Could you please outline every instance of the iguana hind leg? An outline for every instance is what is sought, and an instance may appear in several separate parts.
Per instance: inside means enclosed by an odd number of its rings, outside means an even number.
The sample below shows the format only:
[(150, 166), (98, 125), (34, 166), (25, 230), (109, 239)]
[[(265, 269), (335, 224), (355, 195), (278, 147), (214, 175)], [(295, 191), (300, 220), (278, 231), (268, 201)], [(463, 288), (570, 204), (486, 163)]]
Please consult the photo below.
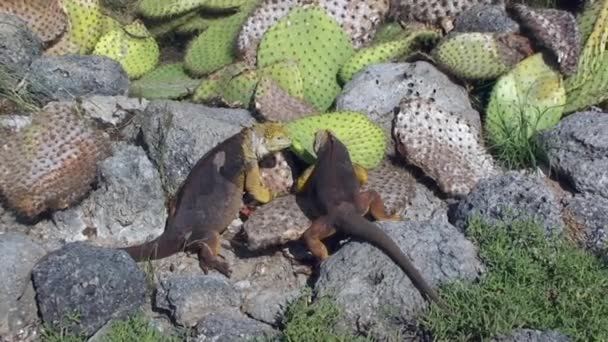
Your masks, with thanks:
[(326, 238), (332, 235), (336, 232), (334, 228), (330, 225), (324, 217), (320, 217), (313, 221), (311, 225), (302, 235), (310, 251), (314, 256), (322, 261), (326, 259), (329, 255), (326, 247), (321, 240)]
[(386, 209), (383, 201), (380, 195), (376, 191), (372, 190), (370, 190), (359, 193), (356, 199), (357, 205), (360, 211), (365, 215), (368, 211), (376, 220), (391, 221), (398, 221), (402, 219), (402, 215), (398, 212), (393, 214), (389, 214)]
[(208, 232), (206, 238), (192, 242), (193, 248), (198, 249), (199, 266), (206, 275), (211, 267), (224, 275), (229, 278), (232, 272), (227, 262), (219, 259), (218, 257), (220, 246), (220, 235), (216, 232)]

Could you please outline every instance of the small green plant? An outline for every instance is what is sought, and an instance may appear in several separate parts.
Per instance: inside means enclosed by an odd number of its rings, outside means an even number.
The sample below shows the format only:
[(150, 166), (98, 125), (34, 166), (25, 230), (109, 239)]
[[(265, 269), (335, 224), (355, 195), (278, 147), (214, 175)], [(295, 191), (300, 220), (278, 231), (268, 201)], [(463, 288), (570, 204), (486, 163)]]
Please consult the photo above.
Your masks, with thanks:
[(458, 314), (451, 316), (433, 307), (423, 319), (423, 325), (433, 333), (435, 341), (484, 340), (500, 334), (507, 334), (517, 328), (527, 328), (543, 330), (554, 329), (566, 334), (574, 341), (597, 341), (608, 340), (608, 297), (604, 296), (608, 288), (608, 271), (601, 261), (586, 251), (578, 248), (570, 241), (559, 235), (547, 237), (538, 224), (532, 221), (519, 220), (490, 226), (477, 216), (468, 223), (467, 234), (479, 247), (480, 257), (487, 267), (487, 271), (478, 282), (473, 284), (461, 280), (442, 287), (442, 296)]
[(184, 336), (171, 335), (162, 333), (150, 325), (150, 322), (142, 312), (138, 312), (125, 320), (113, 322), (107, 335), (102, 338), (102, 342), (128, 342), (132, 341), (149, 342), (170, 342), (187, 341)]
[(72, 331), (71, 326), (79, 324), (80, 320), (80, 317), (78, 313), (74, 313), (65, 316), (60, 322), (52, 323), (44, 323), (41, 330), (41, 342), (83, 342), (87, 340), (86, 333), (82, 332), (77, 333)]
[[(175, 342), (188, 340), (187, 331), (177, 334), (164, 334), (159, 331), (150, 325), (148, 319), (143, 312), (139, 311), (127, 318), (127, 319), (111, 323), (107, 332), (101, 336), (100, 341), (105, 342), (128, 342), (132, 341), (151, 342)], [(68, 327), (79, 324), (79, 319), (78, 315), (71, 315), (65, 317), (59, 324), (44, 324), (41, 334), (41, 342), (86, 342), (88, 338), (86, 333), (75, 333)]]
[(347, 341), (358, 342), (371, 341), (362, 337), (354, 336), (344, 332), (338, 331), (335, 327), (342, 313), (340, 309), (330, 297), (321, 297), (312, 302), (312, 296), (311, 292), (308, 288), (299, 298), (290, 303), (286, 310), (283, 323), (284, 324), (283, 335), (279, 341), (292, 342), (314, 342), (319, 341), (338, 342)]

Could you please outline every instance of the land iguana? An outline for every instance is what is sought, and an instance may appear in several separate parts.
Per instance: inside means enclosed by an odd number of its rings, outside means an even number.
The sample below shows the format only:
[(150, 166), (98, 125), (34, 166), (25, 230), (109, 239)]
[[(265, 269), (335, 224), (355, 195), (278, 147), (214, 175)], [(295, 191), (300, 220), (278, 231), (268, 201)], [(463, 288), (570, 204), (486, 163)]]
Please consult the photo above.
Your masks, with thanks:
[(280, 123), (256, 123), (251, 127), (247, 127), (219, 144), (200, 158), (178, 190), (174, 203), (170, 208), (166, 228), (162, 234), (153, 240), (139, 245), (122, 248), (136, 261), (162, 259), (180, 251), (197, 252), (201, 269), (206, 273), (211, 267), (230, 278), (231, 272), (229, 265), (224, 261), (219, 259), (220, 235), (237, 216), (241, 206), (244, 191), (248, 192), (257, 202), (268, 203), (274, 196), (269, 189), (262, 184), (258, 161), (270, 153), (284, 149), (292, 144), (286, 130)]
[(432, 299), (441, 307), (449, 310), (447, 306), (425, 280), (409, 259), (389, 236), (374, 224), (363, 217), (369, 212), (376, 220), (400, 220), (399, 214), (388, 214), (385, 209), (383, 201), (379, 194), (373, 190), (360, 192), (360, 183), (366, 179), (366, 170), (360, 167), (353, 166), (347, 149), (329, 130), (319, 130), (315, 136), (314, 149), (317, 156), (317, 162), (305, 171), (300, 178), (296, 186), (296, 190), (307, 198), (312, 206), (313, 214), (316, 218), (302, 236), (312, 254), (322, 261), (328, 257), (328, 250), (321, 240), (335, 234), (337, 230), (372, 243), (389, 255), (404, 271), (424, 297)]

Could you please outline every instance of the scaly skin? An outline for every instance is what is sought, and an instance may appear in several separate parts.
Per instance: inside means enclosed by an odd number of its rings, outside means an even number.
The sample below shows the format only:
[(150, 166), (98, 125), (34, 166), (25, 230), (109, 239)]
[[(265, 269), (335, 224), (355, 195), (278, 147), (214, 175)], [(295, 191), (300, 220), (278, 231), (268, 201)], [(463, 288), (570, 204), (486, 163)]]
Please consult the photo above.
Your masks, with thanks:
[(424, 296), (433, 300), (443, 308), (449, 310), (447, 306), (440, 298), (394, 241), (376, 225), (362, 218), (368, 211), (376, 220), (400, 220), (399, 215), (391, 215), (386, 212), (383, 201), (377, 192), (371, 190), (360, 193), (360, 183), (366, 179), (362, 168), (353, 166), (347, 149), (336, 137), (326, 130), (321, 130), (316, 133), (314, 147), (318, 159), (314, 166), (305, 172), (297, 185), (297, 190), (307, 196), (314, 207), (316, 218), (308, 229), (303, 233), (303, 237), (309, 249), (313, 255), (322, 260), (328, 257), (327, 247), (320, 241), (332, 235), (338, 230), (362, 239), (375, 245), (389, 255), (405, 272), (414, 284)]
[(290, 146), (291, 141), (282, 125), (275, 123), (253, 124), (218, 145), (202, 157), (192, 169), (178, 191), (175, 202), (170, 211), (165, 231), (155, 239), (140, 245), (123, 248), (135, 261), (152, 260), (164, 258), (181, 251), (198, 253), (200, 267), (206, 274), (211, 267), (230, 278), (231, 272), (229, 265), (224, 261), (218, 259), (220, 244), (220, 235), (237, 215), (241, 206), (243, 191), (248, 191), (258, 202), (267, 203), (274, 197), (271, 191), (262, 184), (258, 161), (271, 152), (279, 151)]

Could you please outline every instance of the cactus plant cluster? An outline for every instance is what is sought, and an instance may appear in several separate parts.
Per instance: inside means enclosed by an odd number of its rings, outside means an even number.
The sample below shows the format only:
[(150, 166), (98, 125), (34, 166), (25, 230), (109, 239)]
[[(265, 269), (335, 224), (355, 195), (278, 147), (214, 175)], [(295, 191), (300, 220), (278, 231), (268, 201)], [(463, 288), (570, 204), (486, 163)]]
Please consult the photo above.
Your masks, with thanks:
[(32, 218), (47, 210), (65, 209), (86, 194), (95, 178), (98, 163), (109, 154), (109, 141), (101, 131), (94, 128), (80, 115), (75, 106), (69, 103), (49, 103), (39, 112), (34, 115), (31, 124), (8, 139), (0, 149), (0, 192), (6, 201), (7, 205), (25, 217)]
[(100, 0), (9, 0), (0, 4), (0, 13), (4, 12), (11, 13), (23, 18), (28, 23), (28, 27), (46, 43), (45, 54), (50, 55), (79, 54), (99, 54), (117, 60), (125, 69), (130, 78), (136, 78), (153, 69), (157, 65), (159, 54), (159, 47), (156, 41), (151, 37), (143, 23), (137, 21), (123, 26), (116, 20), (104, 14)]
[(488, 133), (488, 137), (493, 145), (503, 146), (520, 137), (524, 139), (529, 138), (538, 131), (549, 128), (558, 123), (563, 113), (566, 100), (566, 95), (561, 74), (546, 64), (542, 54), (538, 53), (527, 58), (516, 66), (513, 70), (499, 79), (493, 89), (487, 110), (485, 127)]

